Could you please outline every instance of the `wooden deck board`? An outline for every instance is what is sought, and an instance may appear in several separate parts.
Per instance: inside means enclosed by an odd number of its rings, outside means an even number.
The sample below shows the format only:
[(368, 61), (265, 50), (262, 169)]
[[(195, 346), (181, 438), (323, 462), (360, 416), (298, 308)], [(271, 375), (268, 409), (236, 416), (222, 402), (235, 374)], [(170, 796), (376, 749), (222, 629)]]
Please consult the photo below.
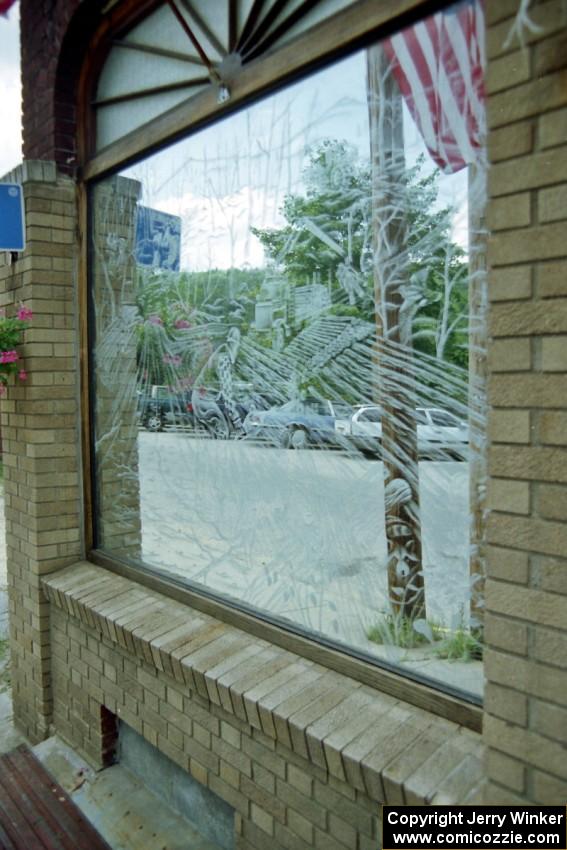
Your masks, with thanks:
[(41, 763), (25, 745), (21, 745), (11, 752), (0, 757), (0, 850), (91, 850), (110, 850), (110, 848), (80, 811), (62, 787), (54, 780)]

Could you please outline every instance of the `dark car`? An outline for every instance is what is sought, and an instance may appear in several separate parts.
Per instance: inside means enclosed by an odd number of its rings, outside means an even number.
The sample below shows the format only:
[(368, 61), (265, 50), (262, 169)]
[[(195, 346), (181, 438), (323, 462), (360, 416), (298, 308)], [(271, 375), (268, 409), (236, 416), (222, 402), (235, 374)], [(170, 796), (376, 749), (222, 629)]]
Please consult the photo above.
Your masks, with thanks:
[(328, 400), (306, 399), (290, 401), (280, 407), (272, 408), (266, 411), (253, 410), (247, 417), (244, 423), (244, 429), (248, 437), (269, 441), (275, 445), (296, 449), (306, 448), (310, 445), (338, 445), (339, 438), (335, 430), (335, 421), (339, 418), (349, 418), (352, 414), (352, 407), (342, 402), (335, 402)]
[(137, 406), (139, 420), (145, 429), (154, 432), (161, 431), (166, 426), (180, 427), (178, 426), (195, 427), (195, 417), (190, 393), (172, 393), (167, 387), (154, 385), (149, 393), (139, 392)]
[(230, 406), (221, 392), (204, 388), (193, 389), (191, 397), (193, 415), (196, 426), (204, 428), (213, 439), (227, 439), (233, 436), (239, 436), (243, 434), (243, 424), (254, 401), (249, 398), (241, 398), (235, 399)]

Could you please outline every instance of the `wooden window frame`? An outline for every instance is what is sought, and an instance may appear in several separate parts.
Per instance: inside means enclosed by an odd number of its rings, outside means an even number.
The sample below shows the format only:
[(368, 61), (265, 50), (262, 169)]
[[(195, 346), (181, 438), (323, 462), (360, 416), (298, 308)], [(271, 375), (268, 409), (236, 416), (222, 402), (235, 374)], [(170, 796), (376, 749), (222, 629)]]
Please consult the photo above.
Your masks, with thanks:
[(160, 574), (159, 570), (121, 560), (93, 548), (93, 491), (94, 481), (93, 460), (94, 446), (91, 413), (91, 372), (89, 347), (88, 192), (93, 184), (201, 129), (310, 73), (453, 4), (456, 0), (362, 0), (308, 30), (280, 48), (250, 62), (231, 84), (231, 96), (228, 102), (219, 104), (214, 86), (173, 108), (100, 151), (95, 153), (94, 111), (91, 105), (91, 95), (114, 38), (148, 15), (161, 4), (162, 0), (124, 0), (114, 7), (92, 39), (89, 61), (85, 63), (79, 81), (78, 171), (80, 254), (79, 283), (79, 308), (84, 521), (85, 549), (88, 560), (233, 625), (360, 681), (378, 690), (476, 731), (482, 728), (481, 700), (442, 683), (434, 684), (423, 676), (411, 675), (381, 661), (374, 662), (350, 649), (302, 632), (300, 627), (291, 628), (262, 612), (254, 612), (235, 602), (229, 604), (213, 592)]

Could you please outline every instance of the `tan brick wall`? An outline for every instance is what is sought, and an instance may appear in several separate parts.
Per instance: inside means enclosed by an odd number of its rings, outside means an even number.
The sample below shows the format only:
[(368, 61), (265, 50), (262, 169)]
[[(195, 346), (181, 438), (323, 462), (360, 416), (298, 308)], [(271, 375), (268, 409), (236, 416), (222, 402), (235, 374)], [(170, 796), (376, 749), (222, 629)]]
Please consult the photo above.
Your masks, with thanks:
[(173, 600), (84, 561), (43, 579), (52, 609), (51, 627), (55, 730), (99, 766), (107, 761), (113, 728), (109, 712), (129, 725), (195, 778), (235, 808), (239, 850), (330, 848), (359, 850), (378, 846), (379, 803), (406, 804), (478, 802), (483, 778), (482, 745), (479, 734), (377, 692)]
[(53, 164), (28, 161), (5, 179), (23, 183), (26, 213), (26, 250), (12, 266), (3, 253), (0, 257), (0, 305), (12, 315), (21, 302), (34, 311), (21, 348), (28, 374), (27, 382), (11, 385), (0, 403), (3, 449), (8, 583), (9, 587), (13, 698), (16, 723), (34, 742), (47, 735), (51, 714), (49, 608), (40, 586), (40, 576), (73, 562), (81, 555), (81, 494), (75, 306), (76, 290), (76, 188), (70, 179), (57, 177)]
[(567, 798), (567, 761), (565, 753), (567, 718), (567, 426), (567, 98), (566, 10), (561, 0), (532, 3), (529, 14), (541, 30), (525, 33), (524, 48), (515, 40), (503, 47), (520, 2), (487, 3), (488, 105), (490, 171), (488, 221), (490, 226), (489, 261), (489, 457), (488, 579), (486, 589), (486, 686), (484, 736), (488, 749), (487, 803), (564, 803)]
[(235, 809), (236, 847), (240, 850), (267, 850), (322, 848), (326, 850), (376, 850), (379, 832), (379, 804), (360, 791), (332, 776), (325, 770), (184, 686), (146, 661), (127, 652), (98, 631), (52, 607), (54, 722), (57, 732), (92, 761), (101, 765), (108, 728), (104, 726), (100, 708), (104, 706)]

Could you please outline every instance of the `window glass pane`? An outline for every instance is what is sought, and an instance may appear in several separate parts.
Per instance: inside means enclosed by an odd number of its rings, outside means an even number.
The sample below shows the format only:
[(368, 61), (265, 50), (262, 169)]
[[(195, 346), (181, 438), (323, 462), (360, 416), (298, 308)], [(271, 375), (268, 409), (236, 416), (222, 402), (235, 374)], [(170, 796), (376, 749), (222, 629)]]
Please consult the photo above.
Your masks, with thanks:
[(441, 113), (435, 80), (408, 87), (408, 56), (423, 33), (416, 29), (350, 56), (97, 184), (91, 197), (97, 544), (102, 551), (206, 588), (226, 599), (413, 675), (478, 696), (481, 690), (482, 552), (481, 524), (484, 465), (484, 268), (482, 231), (474, 226), (483, 214), (485, 165), (482, 143), (482, 92), (478, 87), (479, 45), (467, 30), (474, 80), (454, 79), (465, 63), (453, 64), (442, 48), (455, 26), (474, 25), (475, 5), (466, 3), (432, 19), (440, 38), (438, 77), (454, 88), (451, 114)]

